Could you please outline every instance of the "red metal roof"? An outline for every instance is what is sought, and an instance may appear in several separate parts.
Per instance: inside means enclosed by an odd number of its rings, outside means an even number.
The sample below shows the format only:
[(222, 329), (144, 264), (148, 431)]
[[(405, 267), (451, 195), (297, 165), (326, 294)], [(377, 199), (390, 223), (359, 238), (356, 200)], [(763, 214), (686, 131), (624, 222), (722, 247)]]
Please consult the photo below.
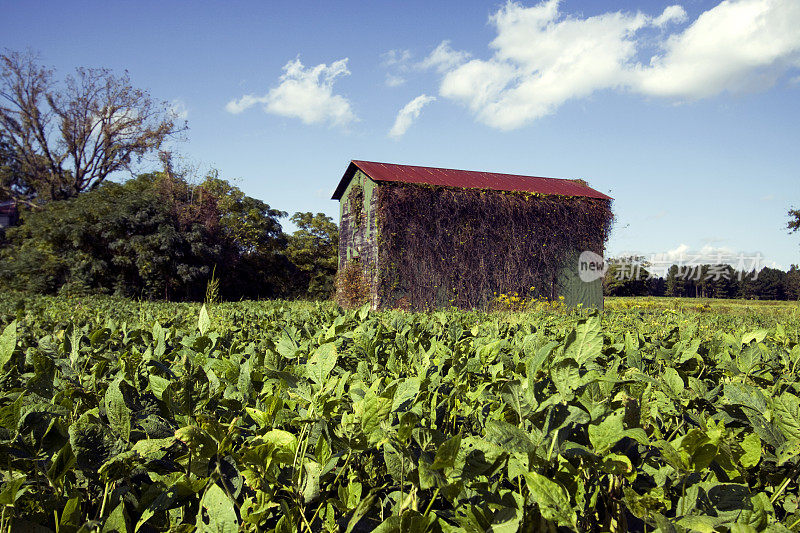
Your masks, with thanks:
[(612, 200), (609, 196), (572, 180), (529, 176), (415, 166), (352, 160), (333, 195), (332, 199), (336, 200), (340, 199), (357, 168), (376, 181), (397, 182), (466, 188), (492, 189), (506, 191), (522, 191), (549, 195), (578, 196)]

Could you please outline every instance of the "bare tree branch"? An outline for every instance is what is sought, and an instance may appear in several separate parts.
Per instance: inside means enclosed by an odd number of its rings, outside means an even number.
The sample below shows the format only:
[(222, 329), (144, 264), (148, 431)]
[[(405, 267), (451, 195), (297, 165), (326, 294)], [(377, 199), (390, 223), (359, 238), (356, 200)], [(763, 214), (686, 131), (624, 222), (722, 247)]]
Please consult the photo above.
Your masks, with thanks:
[(15, 173), (5, 172), (1, 174), (0, 193), (26, 203), (40, 205), (48, 201), (72, 198), (84, 191), (96, 188), (111, 174), (123, 170), (129, 170), (147, 154), (158, 150), (167, 139), (187, 129), (186, 122), (178, 123), (178, 118), (167, 103), (154, 100), (147, 91), (134, 87), (127, 72), (118, 77), (108, 69), (77, 68), (74, 76), (68, 76), (60, 86), (54, 80), (53, 71), (39, 65), (38, 58), (30, 53), (7, 52), (0, 55), (0, 134), (7, 148), (4, 153), (7, 168), (13, 168)]

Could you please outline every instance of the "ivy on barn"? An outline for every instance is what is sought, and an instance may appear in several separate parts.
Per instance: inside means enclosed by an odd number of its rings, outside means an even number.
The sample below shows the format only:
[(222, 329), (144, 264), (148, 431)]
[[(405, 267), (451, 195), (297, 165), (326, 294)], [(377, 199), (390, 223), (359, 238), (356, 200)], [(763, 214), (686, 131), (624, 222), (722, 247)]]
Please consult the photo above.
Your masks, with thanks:
[(613, 220), (610, 201), (596, 198), (547, 195), (525, 192), (459, 188), (403, 183), (383, 183), (377, 190), (377, 210), (379, 234), (377, 298), (382, 306), (418, 309), (453, 306), (464, 308), (480, 308), (489, 305), (492, 295), (515, 292), (535, 297), (557, 298), (559, 274), (578, 251), (590, 250), (601, 254)]

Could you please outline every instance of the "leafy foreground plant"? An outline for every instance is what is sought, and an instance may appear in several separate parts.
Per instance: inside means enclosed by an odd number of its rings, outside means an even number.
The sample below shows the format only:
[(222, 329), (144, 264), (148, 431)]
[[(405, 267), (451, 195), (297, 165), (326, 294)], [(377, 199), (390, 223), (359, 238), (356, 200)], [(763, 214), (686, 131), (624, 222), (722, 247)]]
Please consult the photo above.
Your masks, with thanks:
[(0, 340), (0, 466), (3, 472), (0, 529), (70, 531), (374, 531), (774, 531), (799, 530), (800, 412), (798, 324), (795, 315), (767, 328), (746, 331), (744, 322), (717, 316), (623, 311), (601, 316), (536, 314), (494, 315), (454, 312), (410, 315), (397, 312), (341, 311), (328, 304), (246, 303), (202, 307), (173, 304), (144, 304), (99, 298), (91, 300), (35, 299), (0, 305), (4, 331)]

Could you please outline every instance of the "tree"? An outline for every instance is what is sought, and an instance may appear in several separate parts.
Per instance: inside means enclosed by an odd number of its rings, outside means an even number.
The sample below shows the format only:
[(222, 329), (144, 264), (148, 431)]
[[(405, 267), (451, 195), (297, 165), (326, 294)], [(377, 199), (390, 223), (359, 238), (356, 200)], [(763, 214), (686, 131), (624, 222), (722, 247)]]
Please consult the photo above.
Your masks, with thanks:
[(307, 281), (306, 295), (313, 298), (330, 298), (334, 290), (334, 283), (338, 265), (338, 247), (339, 241), (338, 228), (331, 218), (321, 213), (313, 214), (309, 212), (303, 212), (292, 215), (291, 220), (298, 228), (290, 237), (286, 253), (287, 257), (304, 273)]
[(739, 289), (735, 271), (731, 265), (725, 264), (720, 265), (712, 265), (713, 273), (706, 274), (706, 278), (709, 282), (712, 289), (711, 295), (715, 298), (735, 298)]
[(800, 230), (800, 209), (791, 209), (788, 211), (789, 221), (786, 226), (790, 230), (790, 234), (797, 231)]
[(10, 184), (14, 182), (20, 174), (20, 170), (9, 141), (0, 133), (0, 202), (11, 200), (12, 197), (1, 184)]
[(785, 289), (785, 294), (788, 300), (800, 300), (800, 268), (796, 264), (791, 265), (789, 270), (786, 274), (785, 281), (786, 286)]
[(288, 213), (273, 209), (263, 201), (247, 196), (237, 187), (220, 178), (218, 171), (212, 170), (206, 177), (198, 189), (199, 194), (208, 196), (215, 201), (220, 216), (219, 227), (229, 241), (235, 248), (237, 254), (271, 253), (286, 247), (287, 242), (278, 219), (286, 217)]
[(757, 298), (761, 300), (781, 300), (785, 299), (785, 281), (786, 273), (778, 269), (767, 267), (763, 267), (759, 272), (757, 278), (752, 282), (756, 288)]
[(686, 285), (685, 274), (681, 268), (673, 264), (668, 271), (666, 282), (665, 295), (671, 297), (685, 296)]
[(0, 55), (0, 136), (9, 147), (3, 154), (14, 173), (0, 173), (0, 196), (7, 196), (32, 206), (39, 206), (48, 201), (73, 198), (82, 192), (96, 188), (112, 173), (129, 169), (146, 154), (159, 148), (165, 140), (187, 128), (177, 123), (177, 117), (167, 103), (154, 100), (148, 92), (134, 87), (127, 72), (120, 76), (114, 75), (110, 70), (79, 68), (60, 85), (55, 81), (54, 71), (38, 64), (38, 58), (30, 53), (8, 52)]
[(650, 264), (642, 257), (631, 257), (609, 259), (609, 266), (605, 273), (603, 280), (604, 295), (611, 296), (643, 296), (648, 295), (651, 275), (647, 268)]
[[(143, 174), (122, 184), (108, 182), (71, 200), (53, 202), (26, 214), (22, 224), (8, 231), (9, 244), (0, 255), (0, 276), (10, 287), (37, 292), (111, 292), (127, 296), (173, 299), (201, 299), (214, 269), (220, 281), (221, 296), (230, 299), (286, 296), (292, 266), (280, 252), (283, 235), (275, 214), (267, 205), (243, 195), (240, 190), (215, 176), (214, 191), (191, 185), (183, 178), (164, 173)], [(251, 249), (243, 250), (236, 237), (225, 228), (225, 220), (236, 216), (240, 205), (258, 205), (262, 211), (248, 213), (249, 220), (258, 227), (274, 229), (252, 235)]]

